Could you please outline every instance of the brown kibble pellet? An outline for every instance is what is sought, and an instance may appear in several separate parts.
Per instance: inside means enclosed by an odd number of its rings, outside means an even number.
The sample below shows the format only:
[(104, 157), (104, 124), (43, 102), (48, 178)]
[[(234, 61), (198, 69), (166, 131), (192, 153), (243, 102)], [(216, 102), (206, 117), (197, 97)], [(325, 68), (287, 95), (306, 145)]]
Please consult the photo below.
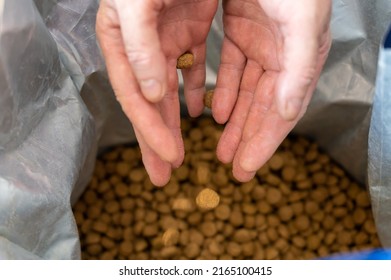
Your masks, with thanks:
[(354, 238), (354, 242), (358, 245), (362, 245), (367, 243), (369, 239), (369, 238), (368, 234), (362, 231), (360, 232), (358, 232)]
[(124, 162), (119, 162), (118, 164), (117, 162), (116, 168), (117, 174), (121, 176), (122, 177), (128, 176), (131, 168), (132, 167), (128, 164), (130, 163)]
[(114, 201), (110, 201), (106, 203), (105, 208), (106, 212), (109, 213), (118, 213), (118, 212), (120, 208), (120, 204), (116, 201), (112, 200)]
[(284, 165), (284, 160), (283, 156), (278, 153), (276, 153), (269, 159), (268, 163), (267, 163), (271, 170), (280, 170)]
[(135, 241), (134, 246), (134, 251), (137, 252), (141, 252), (145, 250), (148, 246), (148, 244), (146, 240), (142, 239), (139, 239)]
[(318, 212), (319, 208), (319, 204), (313, 201), (306, 201), (304, 207), (306, 213), (311, 216), (316, 213)]
[(193, 210), (194, 210), (194, 206), (192, 201), (190, 199), (186, 198), (177, 198), (173, 200), (172, 207), (173, 210), (180, 210), (189, 212)]
[(254, 227), (255, 225), (255, 216), (253, 215), (248, 215), (244, 216), (244, 227), (249, 229)]
[(365, 222), (363, 226), (365, 231), (370, 234), (376, 234), (376, 228), (375, 224), (373, 220), (369, 220), (365, 221)]
[(111, 239), (106, 237), (102, 237), (101, 242), (102, 246), (106, 249), (111, 249), (115, 247), (116, 246), (115, 242)]
[(147, 175), (145, 170), (140, 168), (135, 168), (137, 169), (132, 169), (129, 174), (129, 176), (130, 180), (136, 183), (139, 183), (143, 181), (146, 176)]
[(266, 202), (262, 202), (264, 203), (259, 203), (257, 206), (258, 211), (263, 214), (267, 214), (271, 212), (272, 212), (273, 209), (272, 209), (271, 205)]
[(97, 188), (97, 192), (102, 194), (109, 190), (111, 188), (110, 183), (106, 180), (100, 182)]
[(84, 200), (87, 205), (91, 205), (95, 203), (97, 199), (97, 197), (96, 193), (91, 190), (88, 190), (84, 193), (83, 198)]
[(231, 217), (230, 215), (229, 221), (233, 226), (237, 227), (243, 225), (244, 221), (244, 217), (241, 211), (237, 210), (235, 210), (231, 212)]
[(177, 60), (176, 68), (179, 69), (186, 69), (191, 68), (194, 62), (194, 58), (193, 54), (187, 52), (187, 53), (182, 54)]
[(248, 242), (243, 244), (242, 245), (242, 256), (246, 258), (250, 257), (254, 254), (254, 250), (255, 250), (253, 242)]
[(338, 206), (345, 205), (346, 203), (346, 199), (347, 199), (345, 194), (343, 193), (339, 193), (339, 195), (338, 193), (335, 197), (334, 196), (332, 202), (333, 200), (334, 205)]
[(200, 252), (200, 248), (197, 244), (193, 243), (189, 243), (184, 249), (184, 255), (189, 259), (194, 259), (199, 256)]
[(158, 233), (158, 228), (157, 224), (147, 224), (143, 229), (143, 235), (147, 237), (151, 237), (157, 235)]
[(322, 185), (326, 183), (327, 179), (327, 174), (323, 172), (318, 172), (314, 174), (313, 173), (312, 180), (313, 182), (318, 185)]
[(92, 232), (87, 235), (85, 240), (86, 244), (96, 244), (100, 242), (101, 238), (100, 234)]
[(104, 252), (101, 254), (99, 259), (102, 260), (113, 260), (115, 257), (113, 253), (108, 251), (107, 251), (105, 252)]
[(229, 178), (228, 177), (225, 173), (221, 172), (217, 172), (213, 174), (212, 175), (212, 182), (218, 187), (223, 187), (227, 186)]
[(220, 198), (218, 194), (213, 190), (209, 188), (205, 188), (207, 189), (203, 189), (197, 196), (196, 199), (196, 203), (199, 208), (206, 210), (212, 209), (217, 207), (220, 201)]
[(252, 239), (251, 235), (249, 230), (245, 229), (240, 229), (235, 232), (234, 231), (233, 239), (235, 242), (240, 243), (245, 243), (251, 241)]
[(370, 202), (368, 194), (366, 191), (362, 191), (358, 193), (356, 197), (356, 202), (358, 206), (362, 207), (366, 207), (370, 206)]
[(124, 257), (128, 257), (133, 251), (133, 244), (130, 242), (125, 241), (123, 242), (119, 245), (119, 253)]
[(241, 247), (238, 243), (230, 241), (226, 246), (226, 249), (227, 253), (233, 257), (237, 257), (241, 254), (242, 250)]
[(211, 176), (210, 172), (210, 168), (208, 165), (202, 164), (203, 165), (198, 165), (196, 168), (196, 180), (198, 185), (204, 185), (210, 182), (210, 178)]
[(100, 221), (95, 221), (92, 226), (92, 229), (97, 232), (100, 233), (105, 233), (107, 231), (108, 227), (108, 225), (107, 224)]
[(311, 250), (315, 250), (320, 247), (321, 242), (320, 238), (316, 235), (312, 235), (307, 238), (307, 248)]
[(116, 240), (120, 238), (121, 236), (120, 237), (120, 233), (117, 229), (113, 228), (109, 228), (106, 233), (106, 236), (112, 239)]
[(352, 241), (352, 236), (350, 232), (344, 231), (342, 231), (337, 234), (337, 240), (338, 244), (342, 246), (345, 245), (349, 245), (351, 244), (353, 240)]
[(354, 210), (353, 215), (353, 220), (356, 225), (360, 225), (364, 223), (367, 217), (366, 211), (361, 208), (358, 208)]
[(246, 203), (242, 204), (242, 210), (244, 214), (249, 215), (254, 215), (257, 211), (257, 207), (254, 205), (249, 203)]
[(179, 249), (177, 247), (173, 246), (168, 246), (170, 247), (163, 247), (161, 251), (160, 250), (160, 254), (163, 259), (169, 259), (174, 257), (178, 255), (179, 253)]
[(203, 99), (205, 107), (209, 108), (210, 110), (212, 107), (212, 102), (213, 98), (214, 90), (210, 90), (206, 91), (206, 92), (204, 96), (204, 99)]
[(164, 233), (162, 237), (162, 239), (164, 246), (172, 246), (177, 244), (179, 240), (179, 233), (177, 229), (173, 228), (168, 228)]
[(221, 220), (225, 220), (229, 219), (230, 215), (231, 215), (231, 211), (230, 207), (226, 204), (219, 204), (214, 210), (215, 215), (217, 219)]
[(87, 252), (92, 256), (96, 256), (100, 254), (102, 250), (102, 246), (98, 244), (91, 244), (93, 245), (88, 245), (87, 248)]
[(306, 242), (304, 238), (300, 236), (297, 236), (293, 237), (292, 241), (295, 246), (300, 248), (304, 248), (306, 244)]
[(295, 168), (291, 166), (287, 166), (282, 169), (282, 173), (281, 174), (284, 181), (289, 182), (293, 181), (296, 176), (296, 172), (297, 173)]
[(266, 250), (265, 256), (267, 260), (274, 260), (278, 258), (279, 254), (278, 250), (277, 249), (272, 247), (268, 247)]
[(256, 185), (253, 190), (251, 194), (251, 197), (256, 200), (263, 200), (266, 196), (266, 188), (262, 186), (258, 185)]
[(209, 252), (213, 255), (218, 256), (222, 255), (223, 251), (224, 251), (222, 245), (217, 242), (218, 241), (213, 240), (209, 243), (208, 248)]
[(123, 183), (117, 183), (119, 184), (115, 185), (114, 191), (117, 196), (121, 198), (126, 197), (128, 194), (128, 187)]
[(292, 209), (294, 214), (297, 216), (298, 216), (304, 212), (304, 206), (302, 202), (294, 202), (296, 203), (292, 203), (291, 206)]
[(275, 186), (276, 187), (280, 185), (281, 181), (281, 179), (277, 176), (271, 173), (267, 175), (266, 174), (265, 179), (266, 183), (272, 186)]
[(205, 222), (201, 224), (201, 228), (200, 229), (204, 236), (208, 237), (212, 237), (213, 236), (217, 233), (217, 229), (215, 223), (213, 222)]
[(187, 165), (183, 165), (181, 166), (175, 170), (174, 171), (174, 175), (179, 182), (185, 181), (188, 177), (189, 173), (189, 167)]
[(301, 215), (295, 219), (295, 227), (300, 231), (304, 231), (308, 229), (310, 225), (310, 221), (308, 217), (309, 216)]
[(165, 186), (164, 186), (163, 190), (166, 195), (170, 197), (175, 196), (178, 192), (180, 188), (178, 182), (174, 181), (176, 180), (172, 180)]
[(98, 207), (94, 205), (92, 205), (88, 208), (87, 213), (87, 217), (90, 219), (94, 219), (98, 218), (101, 215), (102, 211), (101, 207)]
[(266, 196), (267, 202), (273, 205), (278, 203), (280, 202), (282, 198), (282, 194), (280, 190), (276, 188), (271, 187), (269, 188), (268, 188), (266, 192)]
[(193, 242), (199, 245), (200, 246), (202, 246), (205, 238), (198, 230), (197, 230), (194, 229), (189, 231), (189, 239)]
[(289, 205), (285, 205), (281, 207), (280, 207), (278, 211), (278, 214), (281, 220), (285, 222), (290, 220), (293, 216), (294, 213), (292, 207)]
[(268, 227), (270, 228), (267, 228), (266, 233), (270, 242), (273, 242), (277, 240), (279, 236), (278, 237), (278, 233), (276, 229), (272, 227)]
[(74, 216), (77, 226), (81, 227), (84, 222), (84, 215), (80, 212), (74, 212)]
[(324, 187), (318, 187), (317, 189), (313, 190), (310, 194), (311, 198), (312, 197), (315, 202), (320, 203), (327, 199), (328, 195), (328, 192), (326, 188)]

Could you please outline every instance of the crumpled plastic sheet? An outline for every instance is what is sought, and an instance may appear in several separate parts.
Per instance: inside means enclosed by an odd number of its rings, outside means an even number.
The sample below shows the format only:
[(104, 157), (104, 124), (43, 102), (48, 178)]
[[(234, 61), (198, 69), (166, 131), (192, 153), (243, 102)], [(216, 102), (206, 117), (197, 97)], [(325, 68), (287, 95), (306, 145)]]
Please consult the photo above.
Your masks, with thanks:
[[(97, 153), (110, 146), (135, 141), (131, 125), (124, 115), (115, 99), (108, 81), (104, 61), (96, 41), (95, 22), (99, 0), (0, 0), (0, 222), (0, 259), (80, 259), (80, 247), (78, 235), (71, 208), (80, 196), (91, 177)], [(368, 133), (375, 82), (379, 44), (386, 30), (391, 12), (391, 2), (387, 0), (367, 1), (349, 0), (345, 1), (334, 1), (332, 22), (333, 44), (330, 55), (307, 113), (294, 131), (314, 139), (355, 178), (362, 182), (366, 181)], [(213, 24), (208, 41), (206, 88), (214, 88), (223, 33), (220, 8)], [(387, 228), (391, 220), (377, 219), (378, 228)], [(380, 231), (382, 243), (388, 242), (391, 238)], [(384, 208), (374, 208), (380, 211)]]
[(387, 247), (391, 247), (391, 110), (390, 112), (391, 104), (391, 25), (390, 30), (380, 49), (375, 96), (373, 104), (372, 116), (369, 134), (368, 167), (368, 172), (369, 176), (368, 180), (370, 193), (372, 202), (372, 207), (379, 236), (383, 246)]

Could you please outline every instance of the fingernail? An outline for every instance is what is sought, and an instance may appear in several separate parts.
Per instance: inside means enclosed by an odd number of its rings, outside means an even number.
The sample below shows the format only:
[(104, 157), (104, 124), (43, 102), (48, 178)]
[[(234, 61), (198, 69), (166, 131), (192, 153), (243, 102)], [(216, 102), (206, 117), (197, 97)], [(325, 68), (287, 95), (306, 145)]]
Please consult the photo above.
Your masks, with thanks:
[(251, 172), (254, 171), (254, 167), (256, 164), (254, 157), (242, 156), (240, 162), (240, 166), (243, 170), (247, 172)]
[(285, 111), (283, 116), (285, 120), (294, 120), (298, 115), (299, 114), (302, 107), (302, 100), (299, 98), (293, 98), (289, 100), (288, 100), (285, 107)]
[(161, 83), (154, 79), (150, 79), (146, 80), (142, 80), (140, 83), (140, 86), (143, 94), (149, 101), (154, 102), (159, 101), (161, 98), (163, 94), (162, 92), (162, 88)]

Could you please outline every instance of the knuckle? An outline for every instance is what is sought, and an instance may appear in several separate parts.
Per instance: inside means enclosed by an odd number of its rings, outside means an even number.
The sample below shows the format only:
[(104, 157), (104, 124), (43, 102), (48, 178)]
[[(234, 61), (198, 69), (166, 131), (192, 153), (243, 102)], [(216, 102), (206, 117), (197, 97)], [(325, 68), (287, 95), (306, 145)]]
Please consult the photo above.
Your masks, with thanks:
[(315, 67), (314, 66), (311, 66), (303, 68), (300, 77), (300, 79), (303, 85), (307, 86), (311, 85), (313, 81), (315, 78), (317, 72)]
[(126, 54), (131, 65), (135, 68), (144, 68), (150, 65), (152, 61), (152, 59), (151, 55), (144, 51), (136, 49), (130, 48), (129, 47), (126, 51)]

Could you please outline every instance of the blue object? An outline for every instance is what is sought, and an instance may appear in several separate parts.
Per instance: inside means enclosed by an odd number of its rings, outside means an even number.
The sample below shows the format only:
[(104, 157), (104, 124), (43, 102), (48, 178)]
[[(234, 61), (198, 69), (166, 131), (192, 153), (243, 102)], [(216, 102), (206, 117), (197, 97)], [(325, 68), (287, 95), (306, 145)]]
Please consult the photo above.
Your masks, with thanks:
[(391, 24), (388, 30), (388, 34), (387, 32), (384, 43), (384, 48), (391, 48)]
[(334, 255), (324, 258), (321, 259), (326, 260), (391, 260), (391, 249), (375, 249), (373, 250), (369, 250), (352, 253), (346, 254), (338, 254)]

